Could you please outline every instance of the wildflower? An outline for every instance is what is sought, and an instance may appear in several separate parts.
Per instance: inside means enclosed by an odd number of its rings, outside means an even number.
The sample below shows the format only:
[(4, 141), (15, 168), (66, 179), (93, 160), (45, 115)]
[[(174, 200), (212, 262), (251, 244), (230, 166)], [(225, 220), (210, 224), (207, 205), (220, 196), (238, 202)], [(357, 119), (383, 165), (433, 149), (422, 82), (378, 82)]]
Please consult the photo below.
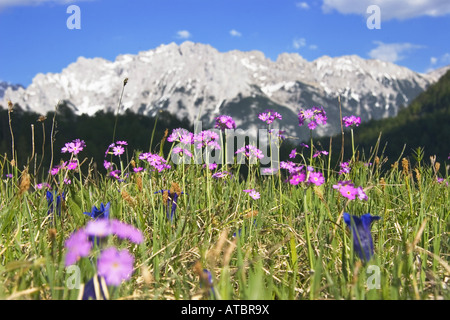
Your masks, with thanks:
[(113, 153), (115, 156), (119, 156), (123, 154), (125, 150), (124, 149), (122, 146), (118, 145), (119, 146), (114, 146), (113, 149)]
[(247, 158), (250, 161), (257, 159), (261, 159), (265, 156), (261, 153), (263, 152), (254, 146), (250, 145), (247, 145), (239, 149), (235, 152), (235, 154), (244, 153)]
[[(91, 300), (89, 299), (97, 300), (101, 299), (101, 298), (105, 300), (107, 299), (105, 292), (107, 292), (107, 288), (103, 288), (102, 282), (101, 279), (103, 279), (99, 276), (97, 275), (93, 277), (84, 285), (82, 300)], [(96, 281), (100, 290), (100, 295), (101, 293), (102, 297), (97, 297), (97, 294), (96, 294), (94, 281)]]
[(305, 110), (301, 109), (299, 113), (298, 114), (299, 126), (302, 126), (305, 122), (305, 120), (309, 120), (308, 127), (310, 130), (314, 130), (317, 126), (318, 125), (324, 125), (327, 123), (327, 119), (325, 110), (321, 107), (313, 107), (313, 108)]
[(11, 174), (6, 174), (6, 176), (5, 174), (6, 178), (11, 178), (14, 176)]
[(342, 123), (347, 127), (355, 126), (359, 126), (361, 123), (361, 118), (353, 115), (349, 116), (344, 116), (342, 120)]
[(71, 179), (65, 178), (64, 181), (65, 184), (68, 185), (72, 183)]
[(114, 177), (114, 178), (119, 180), (120, 179), (120, 175), (121, 171), (117, 169), (118, 170), (115, 170), (111, 171), (109, 175), (112, 177)]
[[(46, 192), (46, 196), (48, 204), (48, 214), (49, 214), (53, 213), (54, 209), (54, 203), (53, 205), (54, 199), (54, 195), (52, 192), (48, 191)], [(62, 196), (60, 195), (57, 196), (56, 201), (56, 209), (59, 216), (61, 212), (61, 197), (63, 201), (64, 199), (65, 201), (65, 196), (63, 192)]]
[(232, 177), (232, 173), (231, 173), (227, 171), (219, 171), (221, 172), (217, 172), (212, 175), (212, 178), (219, 179), (230, 177)]
[(269, 129), (268, 132), (270, 134), (275, 134), (273, 135), (277, 137), (281, 140), (287, 139), (286, 138), (286, 134), (285, 136), (286, 131), (275, 129)]
[(351, 200), (354, 200), (356, 197), (357, 191), (358, 190), (354, 188), (353, 185), (349, 184), (347, 185), (345, 185), (339, 188), (339, 190), (342, 195), (343, 196)]
[(105, 169), (108, 170), (112, 167), (112, 163), (108, 161), (104, 160), (104, 164), (103, 164)]
[(80, 229), (74, 233), (66, 240), (65, 245), (67, 252), (65, 262), (66, 267), (75, 263), (82, 257), (86, 257), (89, 255), (92, 245), (92, 244), (89, 240), (87, 235), (84, 229)]
[(45, 187), (49, 189), (51, 189), (51, 188), (50, 184), (46, 183), (38, 183), (40, 184), (36, 184), (35, 189), (43, 189)]
[(215, 149), (220, 150), (221, 148), (218, 142), (220, 138), (218, 134), (216, 132), (209, 130), (205, 130), (201, 132), (194, 135), (194, 143), (196, 143), (196, 147), (197, 149), (201, 149), (203, 147), (208, 147), (213, 150)]
[(292, 175), (290, 180), (289, 181), (290, 184), (293, 185), (297, 185), (302, 182), (305, 181), (306, 177), (305, 173), (300, 173)]
[(118, 141), (117, 140), (116, 145), (125, 145), (125, 146), (129, 144), (125, 141)]
[(344, 213), (344, 221), (351, 230), (353, 239), (353, 244), (354, 250), (363, 261), (366, 262), (370, 260), (374, 253), (374, 249), (373, 242), (371, 234), (371, 225), (373, 221), (381, 219), (379, 216), (372, 216), (368, 213), (360, 217)]
[(54, 175), (58, 174), (59, 170), (60, 170), (60, 166), (57, 166), (55, 167), (50, 170), (50, 174), (54, 176)]
[(350, 171), (351, 170), (349, 162), (344, 162), (340, 163), (340, 165), (341, 168), (339, 172), (340, 176), (342, 174), (348, 174)]
[(72, 153), (73, 155), (77, 155), (78, 153), (82, 151), (85, 146), (85, 142), (84, 141), (79, 139), (76, 139), (71, 142), (65, 144), (65, 145), (61, 150), (62, 153)]
[(138, 244), (142, 243), (143, 241), (143, 235), (141, 231), (133, 226), (122, 222), (118, 220), (114, 219), (112, 220), (111, 221), (111, 225), (112, 233), (116, 235), (119, 239), (127, 239), (132, 242)]
[(95, 206), (92, 207), (92, 211), (90, 212), (85, 212), (83, 213), (94, 219), (101, 218), (109, 219), (110, 202), (109, 201), (106, 205), (106, 207), (102, 202), (99, 209)]
[(98, 270), (98, 275), (104, 277), (107, 285), (111, 285), (118, 286), (124, 281), (130, 279), (133, 271), (133, 267), (134, 259), (127, 249), (117, 250), (114, 246), (106, 249), (101, 252), (97, 262)]
[(144, 153), (139, 156), (139, 159), (144, 160), (145, 160), (153, 167), (159, 172), (163, 171), (165, 169), (170, 169), (171, 167), (170, 165), (166, 164), (168, 162), (164, 158), (156, 154), (148, 153)]
[(144, 170), (143, 167), (136, 167), (134, 168), (133, 169), (133, 170), (135, 173), (140, 172)]
[(223, 131), (226, 129), (235, 129), (236, 127), (235, 121), (233, 120), (231, 116), (223, 115), (216, 117), (215, 122), (215, 128), (220, 130)]
[(67, 170), (75, 170), (78, 166), (78, 162), (76, 160), (72, 160), (72, 162), (71, 160), (67, 166)]
[(249, 193), (249, 196), (253, 198), (255, 200), (259, 199), (260, 197), (260, 193), (258, 192), (254, 189), (247, 189), (242, 191), (245, 191), (243, 192)]
[(187, 130), (183, 128), (176, 128), (178, 129), (173, 129), (171, 134), (167, 139), (167, 141), (172, 142), (179, 142), (183, 141), (183, 143), (188, 144), (192, 144), (193, 142), (193, 134)]
[(367, 201), (368, 199), (368, 198), (367, 194), (366, 194), (361, 186), (357, 187), (359, 188), (356, 188), (357, 195), (360, 200), (364, 200)]
[(173, 153), (176, 154), (180, 154), (180, 156), (187, 155), (185, 156), (191, 157), (193, 156), (191, 152), (188, 150), (180, 147), (176, 147), (173, 149)]
[(289, 158), (294, 159), (295, 158), (297, 153), (296, 154), (297, 150), (295, 149), (294, 149), (290, 152), (289, 157)]
[[(208, 166), (209, 170), (213, 170), (217, 169), (218, 166), (217, 163), (210, 163)], [(207, 164), (203, 164), (203, 166), (201, 167), (206, 168), (207, 166)]]
[(328, 155), (328, 152), (326, 151), (317, 151), (313, 156), (313, 158), (320, 156), (321, 154)]
[(269, 109), (264, 112), (259, 114), (258, 117), (260, 120), (266, 122), (267, 124), (271, 124), (275, 119), (279, 119), (282, 120), (282, 116), (277, 112), (276, 112), (273, 110)]
[[(173, 217), (176, 211), (178, 197), (182, 194), (184, 194), (181, 190), (178, 184), (174, 183), (173, 183), (171, 189), (167, 190), (161, 190), (154, 193), (162, 193), (163, 195), (163, 199), (164, 203), (167, 207), (167, 214), (166, 212), (167, 217), (171, 222), (173, 219)], [(169, 207), (169, 204), (171, 204), (171, 207)], [(170, 214), (169, 212), (170, 209)]]
[(89, 236), (101, 238), (109, 235), (112, 234), (112, 227), (110, 221), (107, 219), (96, 219), (98, 220), (89, 221), (85, 229), (87, 235)]
[(322, 173), (318, 172), (313, 172), (311, 173), (310, 173), (308, 181), (311, 183), (316, 184), (314, 185), (319, 186), (321, 185), (325, 182), (325, 178), (323, 177)]

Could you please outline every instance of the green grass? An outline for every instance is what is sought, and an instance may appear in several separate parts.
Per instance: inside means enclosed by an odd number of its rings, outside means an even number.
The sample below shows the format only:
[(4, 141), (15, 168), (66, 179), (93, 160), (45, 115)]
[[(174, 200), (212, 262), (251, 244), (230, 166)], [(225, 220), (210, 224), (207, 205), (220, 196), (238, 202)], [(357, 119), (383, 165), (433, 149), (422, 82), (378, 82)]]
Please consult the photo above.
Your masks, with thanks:
[[(110, 238), (110, 244), (128, 248), (135, 258), (134, 272), (130, 280), (117, 287), (108, 287), (110, 299), (278, 299), (450, 299), (450, 275), (449, 258), (450, 192), (444, 181), (438, 184), (434, 167), (420, 158), (403, 170), (401, 163), (388, 168), (383, 165), (383, 158), (380, 154), (370, 167), (365, 165), (365, 160), (354, 160), (350, 174), (343, 176), (334, 171), (326, 156), (313, 159), (313, 166), (324, 174), (326, 181), (322, 186), (290, 185), (280, 175), (259, 176), (257, 165), (249, 170), (250, 174), (245, 178), (240, 174), (248, 165), (229, 165), (227, 169), (234, 172), (232, 179), (216, 180), (200, 165), (175, 166), (160, 173), (132, 173), (129, 161), (122, 159), (121, 164), (130, 175), (123, 183), (105, 176), (105, 171), (85, 162), (82, 170), (69, 174), (71, 185), (63, 185), (63, 172), (53, 178), (53, 188), (67, 197), (60, 214), (47, 215), (48, 206), (44, 190), (34, 190), (35, 177), (31, 176), (31, 185), (26, 192), (20, 184), (25, 174), (4, 156), (0, 157), (0, 262), (0, 299), (78, 299), (79, 289), (68, 289), (67, 282), (71, 276), (64, 264), (65, 252), (64, 243), (71, 233), (84, 226), (90, 219), (84, 212), (101, 203), (111, 202), (111, 216), (141, 229), (145, 239), (141, 244), (120, 243)], [(375, 253), (373, 259), (364, 266), (353, 252), (351, 235), (342, 218), (343, 211), (359, 216), (368, 212), (383, 218), (372, 225)], [(339, 180), (351, 180), (367, 189), (368, 201), (355, 200), (349, 201), (332, 188)], [(167, 218), (162, 194), (155, 191), (170, 188), (173, 182), (178, 183), (183, 190), (172, 224)], [(77, 263), (81, 271), (81, 282), (85, 283), (96, 274), (95, 253), (93, 259), (83, 258)], [(200, 283), (198, 264), (212, 272), (215, 298)], [(369, 289), (368, 285), (374, 270), (379, 270), (379, 288)], [(260, 199), (254, 200), (242, 190), (254, 187), (261, 194)], [(311, 160), (308, 150), (304, 156), (309, 166)], [(4, 178), (7, 173), (13, 173), (13, 178)], [(232, 236), (240, 231), (239, 237)]]

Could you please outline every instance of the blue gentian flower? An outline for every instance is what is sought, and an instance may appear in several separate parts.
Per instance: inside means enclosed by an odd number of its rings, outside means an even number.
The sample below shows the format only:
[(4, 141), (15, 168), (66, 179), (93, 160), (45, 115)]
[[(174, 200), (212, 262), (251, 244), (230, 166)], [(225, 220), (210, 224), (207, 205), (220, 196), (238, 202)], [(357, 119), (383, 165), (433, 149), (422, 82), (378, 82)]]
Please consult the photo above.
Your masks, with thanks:
[(108, 202), (105, 206), (102, 202), (99, 209), (95, 206), (92, 207), (92, 211), (90, 212), (85, 212), (83, 213), (94, 219), (101, 218), (107, 219), (109, 218), (110, 202)]
[[(171, 190), (167, 190), (161, 189), (163, 190), (156, 191), (155, 194), (157, 193), (161, 193), (163, 194), (163, 196), (166, 191), (168, 196), (167, 201), (167, 203), (165, 203), (167, 206), (167, 210), (166, 215), (168, 219), (172, 222), (173, 221), (173, 217), (176, 211), (177, 206), (177, 202), (179, 195), (177, 192), (171, 192)], [(184, 192), (179, 193), (184, 195)], [(168, 205), (171, 204), (170, 206)]]
[(374, 253), (374, 249), (373, 242), (371, 234), (371, 225), (373, 221), (381, 219), (381, 217), (377, 216), (373, 216), (369, 213), (365, 214), (360, 217), (344, 213), (344, 221), (349, 228), (350, 228), (352, 232), (354, 251), (357, 253), (361, 260), (365, 262), (369, 261), (372, 257)]
[[(46, 192), (46, 196), (48, 204), (48, 214), (49, 214), (53, 213), (54, 209), (54, 195), (52, 192), (48, 191)], [(65, 200), (65, 195), (63, 192), (62, 195), (63, 196), (59, 195), (57, 196), (56, 201), (56, 208), (58, 215), (59, 217), (61, 213), (61, 198), (64, 200)], [(55, 194), (56, 196), (56, 191)]]
[(88, 300), (92, 299), (94, 300), (98, 300), (102, 298), (105, 300), (107, 299), (104, 290), (101, 280), (101, 279), (97, 274), (97, 281), (102, 297), (97, 297), (96, 293), (95, 292), (94, 277), (92, 278), (85, 284), (83, 292), (82, 300)]

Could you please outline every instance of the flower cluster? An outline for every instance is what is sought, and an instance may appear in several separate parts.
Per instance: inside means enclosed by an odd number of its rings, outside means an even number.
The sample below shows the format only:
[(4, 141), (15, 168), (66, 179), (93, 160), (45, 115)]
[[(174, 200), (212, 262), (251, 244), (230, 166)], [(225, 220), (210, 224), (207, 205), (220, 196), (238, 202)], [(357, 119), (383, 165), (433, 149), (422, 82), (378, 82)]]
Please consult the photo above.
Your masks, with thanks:
[(252, 145), (247, 145), (239, 149), (234, 153), (236, 154), (243, 153), (249, 161), (250, 161), (258, 159), (262, 159), (264, 156), (261, 150), (260, 150), (256, 147)]
[(236, 127), (236, 126), (235, 122), (231, 116), (225, 115), (221, 115), (215, 118), (215, 128), (220, 130), (223, 131), (226, 129), (235, 129)]
[(160, 156), (156, 154), (153, 154), (149, 152), (145, 153), (141, 153), (139, 156), (140, 161), (141, 160), (145, 160), (154, 168), (159, 172), (161, 172), (166, 169), (170, 169), (172, 167), (171, 166), (167, 164), (167, 160)]
[(112, 154), (115, 156), (121, 156), (125, 151), (125, 147), (123, 147), (128, 145), (129, 144), (125, 141), (117, 141), (117, 142), (110, 144), (105, 152), (105, 158), (108, 154)]
[(209, 148), (214, 150), (215, 149), (220, 150), (221, 148), (219, 143), (220, 139), (219, 135), (215, 132), (210, 130), (204, 130), (199, 133), (195, 134), (193, 139), (197, 149), (201, 149), (203, 147), (209, 147)]
[(184, 144), (193, 144), (194, 140), (194, 136), (193, 133), (192, 133), (187, 130), (183, 128), (176, 128), (178, 129), (173, 129), (172, 132), (167, 139), (168, 142), (180, 142)]
[(277, 112), (276, 112), (273, 110), (269, 109), (264, 112), (259, 114), (258, 117), (260, 120), (265, 122), (268, 124), (272, 124), (275, 119), (279, 119), (282, 120), (282, 116)]
[(351, 173), (350, 172), (351, 168), (349, 162), (344, 162), (340, 163), (340, 165), (341, 168), (339, 172), (340, 175), (345, 174)]
[(60, 170), (66, 169), (70, 171), (77, 169), (78, 165), (78, 161), (76, 160), (72, 160), (68, 162), (66, 161), (61, 163), (61, 164), (54, 167), (48, 172), (53, 176), (56, 175), (60, 172)]
[(298, 114), (299, 126), (301, 126), (306, 122), (304, 121), (309, 119), (308, 127), (310, 130), (314, 130), (317, 126), (318, 125), (325, 125), (327, 122), (327, 118), (325, 110), (321, 107), (313, 107), (313, 108), (305, 110), (300, 110)]
[(344, 127), (359, 126), (361, 123), (361, 118), (353, 115), (349, 116), (344, 116), (342, 120), (342, 123), (346, 126)]
[(215, 173), (212, 175), (212, 179), (213, 178), (217, 180), (220, 179), (224, 179), (230, 177), (230, 179), (233, 175), (233, 174), (227, 171), (219, 171)]
[(73, 155), (77, 155), (78, 153), (82, 151), (85, 146), (85, 142), (84, 141), (79, 139), (76, 139), (71, 142), (65, 143), (65, 145), (61, 150), (62, 153), (72, 153)]
[(360, 200), (364, 200), (367, 201), (368, 197), (361, 186), (360, 186), (356, 188), (353, 183), (349, 180), (347, 181), (339, 181), (338, 184), (334, 185), (333, 184), (333, 188), (338, 190), (341, 194), (343, 196), (351, 200), (355, 200), (357, 196)]

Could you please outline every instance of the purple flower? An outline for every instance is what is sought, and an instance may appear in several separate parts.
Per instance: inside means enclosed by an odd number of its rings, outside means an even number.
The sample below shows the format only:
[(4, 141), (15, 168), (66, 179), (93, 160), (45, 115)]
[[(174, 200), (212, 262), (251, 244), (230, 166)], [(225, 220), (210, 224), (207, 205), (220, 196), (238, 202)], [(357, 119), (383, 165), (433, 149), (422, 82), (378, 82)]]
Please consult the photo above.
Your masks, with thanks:
[(108, 170), (112, 167), (112, 163), (108, 161), (104, 160), (104, 164), (103, 164), (106, 170)]
[(342, 174), (348, 174), (350, 171), (351, 170), (349, 162), (342, 162), (340, 165), (341, 168), (339, 172), (340, 176)]
[(305, 120), (309, 120), (308, 127), (310, 130), (314, 130), (317, 126), (318, 125), (324, 125), (327, 123), (327, 119), (325, 110), (321, 107), (313, 107), (313, 108), (305, 110), (301, 109), (298, 114), (299, 126), (302, 126), (305, 122)]
[(145, 160), (153, 167), (159, 172), (163, 171), (165, 169), (169, 169), (172, 167), (171, 166), (167, 164), (167, 160), (166, 160), (162, 157), (156, 154), (148, 153), (144, 153), (139, 156), (139, 159), (144, 160)]
[(6, 178), (11, 178), (14, 176), (11, 174), (6, 174), (6, 176), (5, 174)]
[(344, 116), (342, 120), (342, 123), (347, 127), (355, 126), (359, 126), (361, 123), (361, 118), (353, 115), (349, 116)]
[(109, 201), (106, 205), (106, 207), (102, 202), (99, 209), (95, 206), (93, 206), (91, 212), (85, 212), (83, 213), (94, 219), (101, 218), (108, 219), (109, 217), (110, 203)]
[(236, 127), (235, 121), (233, 120), (231, 116), (223, 115), (216, 117), (215, 122), (215, 128), (220, 130), (223, 131), (226, 129), (235, 129)]
[(133, 169), (133, 170), (135, 173), (140, 172), (144, 170), (143, 167), (136, 167), (134, 168)]
[(75, 170), (78, 166), (78, 162), (76, 160), (72, 160), (72, 162), (71, 160), (67, 166), (67, 170)]
[(356, 188), (357, 195), (360, 200), (362, 200), (367, 201), (368, 199), (368, 198), (367, 194), (366, 194), (361, 186), (360, 186)]
[(123, 154), (125, 150), (124, 149), (123, 147), (119, 145), (120, 146), (114, 146), (113, 149), (113, 153), (115, 156), (119, 156)]
[(311, 183), (316, 184), (314, 185), (318, 186), (322, 185), (325, 181), (325, 180), (321, 172), (313, 172), (311, 173), (310, 173), (308, 181)]
[(282, 117), (279, 113), (274, 111), (274, 110), (269, 109), (264, 112), (259, 114), (258, 117), (260, 120), (266, 122), (267, 124), (271, 124), (275, 119), (282, 119)]
[(190, 132), (187, 130), (183, 128), (176, 128), (178, 129), (173, 129), (172, 132), (167, 139), (167, 141), (172, 142), (182, 142), (185, 144), (192, 144), (193, 142), (194, 135)]
[[(47, 214), (49, 214), (53, 213), (54, 209), (54, 195), (58, 194), (55, 191), (55, 194), (47, 190), (46, 195), (47, 200), (48, 204), (48, 210)], [(61, 200), (65, 200), (65, 195), (63, 192), (61, 197), (61, 195), (57, 195), (56, 200), (56, 210), (59, 216), (61, 213)]]
[(179, 147), (175, 147), (174, 149), (173, 147), (173, 153), (176, 154), (180, 154), (180, 156), (186, 155), (186, 156), (190, 157), (194, 156), (192, 154), (189, 150)]
[(119, 239), (127, 239), (132, 242), (138, 244), (142, 243), (144, 238), (142, 232), (138, 229), (133, 226), (119, 221), (120, 220), (113, 219), (111, 222), (112, 233), (116, 235)]
[(254, 189), (247, 189), (242, 191), (250, 194), (248, 195), (253, 198), (255, 200), (259, 199), (260, 197), (260, 193), (258, 192)]
[(247, 158), (247, 159), (252, 160), (257, 159), (261, 159), (265, 156), (261, 153), (263, 152), (254, 146), (250, 145), (246, 145), (246, 146), (239, 149), (235, 152), (235, 154), (244, 153)]
[(125, 141), (118, 141), (117, 140), (116, 145), (125, 145), (125, 146), (129, 144)]
[(81, 257), (85, 257), (89, 255), (92, 245), (88, 238), (88, 236), (84, 230), (80, 229), (74, 233), (66, 240), (65, 245), (67, 251), (65, 263), (66, 266), (71, 265), (77, 262)]
[(85, 146), (85, 142), (84, 141), (79, 139), (76, 139), (71, 142), (65, 144), (65, 145), (61, 150), (62, 153), (72, 153), (73, 155), (77, 155), (78, 153), (82, 151)]
[(89, 221), (85, 229), (87, 235), (94, 237), (102, 238), (107, 236), (113, 233), (113, 230), (109, 219), (98, 219), (97, 220)]
[(227, 178), (228, 177), (232, 177), (232, 173), (231, 173), (227, 171), (221, 171), (214, 173), (212, 176), (212, 178), (219, 179)]
[(50, 184), (46, 183), (38, 183), (40, 184), (36, 184), (35, 189), (43, 189), (45, 187), (49, 189), (51, 189), (51, 188)]
[(328, 152), (326, 151), (317, 151), (313, 156), (313, 158), (320, 156), (321, 154), (328, 155)]
[(339, 190), (342, 195), (343, 196), (351, 200), (354, 200), (357, 194), (357, 189), (353, 187), (354, 186), (349, 184), (340, 187)]
[(110, 247), (102, 251), (98, 259), (97, 265), (98, 269), (98, 275), (104, 277), (107, 285), (111, 285), (118, 286), (124, 281), (130, 279), (133, 271), (133, 267), (134, 259), (127, 249), (118, 250), (114, 247)]
[(297, 150), (295, 149), (294, 149), (290, 152), (289, 157), (289, 158), (294, 159), (295, 158), (297, 153), (296, 154)]
[(351, 230), (352, 234), (354, 251), (357, 253), (361, 260), (365, 262), (369, 261), (373, 255), (374, 251), (373, 241), (371, 234), (371, 226), (372, 222), (381, 219), (379, 216), (372, 216), (368, 213), (360, 217), (344, 213), (344, 221)]
[(302, 182), (305, 181), (306, 177), (305, 173), (300, 172), (300, 173), (292, 175), (289, 181), (290, 184), (293, 185), (297, 185)]
[[(208, 166), (209, 170), (213, 170), (217, 169), (218, 165), (215, 163), (210, 163)], [(203, 166), (201, 167), (206, 168), (207, 166), (207, 164), (203, 164)]]

